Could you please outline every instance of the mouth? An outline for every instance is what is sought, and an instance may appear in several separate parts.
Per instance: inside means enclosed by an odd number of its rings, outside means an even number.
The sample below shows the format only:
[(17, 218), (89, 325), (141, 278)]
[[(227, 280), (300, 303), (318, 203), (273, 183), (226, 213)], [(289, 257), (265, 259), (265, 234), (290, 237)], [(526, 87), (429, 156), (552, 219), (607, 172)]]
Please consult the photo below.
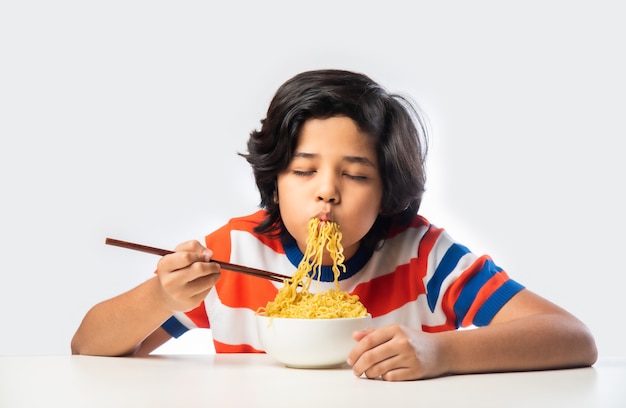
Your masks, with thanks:
[(320, 213), (314, 217), (320, 220), (320, 222), (332, 222), (333, 220), (331, 214), (328, 212), (322, 212), (324, 213)]

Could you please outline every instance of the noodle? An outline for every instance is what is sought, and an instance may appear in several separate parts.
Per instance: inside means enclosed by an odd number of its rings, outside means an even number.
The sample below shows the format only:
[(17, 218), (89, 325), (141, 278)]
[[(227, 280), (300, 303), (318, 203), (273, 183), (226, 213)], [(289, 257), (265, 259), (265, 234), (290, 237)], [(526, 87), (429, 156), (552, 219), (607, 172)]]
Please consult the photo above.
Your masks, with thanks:
[[(256, 313), (263, 313), (270, 317), (280, 317), (322, 319), (354, 317), (367, 315), (367, 311), (357, 295), (352, 295), (340, 290), (339, 279), (340, 272), (345, 272), (343, 249), (341, 242), (342, 235), (337, 224), (333, 222), (321, 222), (318, 218), (314, 218), (309, 221), (308, 230), (309, 234), (306, 243), (306, 251), (293, 276), (285, 280), (284, 285), (278, 292), (274, 300), (268, 302), (265, 308), (260, 308)], [(332, 270), (334, 274), (335, 288), (319, 293), (311, 294), (309, 290), (313, 279), (321, 277), (322, 257), (324, 249), (328, 250), (333, 261)]]

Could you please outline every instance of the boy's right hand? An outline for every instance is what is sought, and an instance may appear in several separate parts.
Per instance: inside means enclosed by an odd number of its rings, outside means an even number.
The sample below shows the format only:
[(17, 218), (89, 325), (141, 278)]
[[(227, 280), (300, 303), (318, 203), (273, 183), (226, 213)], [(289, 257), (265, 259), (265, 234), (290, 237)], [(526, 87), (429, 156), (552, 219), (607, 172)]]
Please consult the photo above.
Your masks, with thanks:
[(157, 274), (162, 292), (162, 298), (166, 307), (172, 312), (186, 312), (198, 306), (216, 283), (220, 276), (220, 268), (216, 262), (210, 262), (213, 254), (211, 250), (207, 249), (197, 241), (188, 241), (177, 246), (174, 253), (162, 257), (157, 264)]

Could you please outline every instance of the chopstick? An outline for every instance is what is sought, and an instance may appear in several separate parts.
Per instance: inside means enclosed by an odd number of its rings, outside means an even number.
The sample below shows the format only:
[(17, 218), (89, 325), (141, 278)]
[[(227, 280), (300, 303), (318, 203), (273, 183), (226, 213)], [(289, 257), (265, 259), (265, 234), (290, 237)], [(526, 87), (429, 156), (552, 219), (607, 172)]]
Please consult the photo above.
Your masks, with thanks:
[[(212, 259), (211, 261), (219, 264), (222, 269), (245, 274), (278, 282), (284, 282), (285, 279), (290, 279), (290, 277), (276, 273), (230, 263)], [(174, 251), (167, 250), (126, 241), (123, 241), (111, 238), (106, 238), (105, 244), (143, 252), (162, 256), (174, 253)]]

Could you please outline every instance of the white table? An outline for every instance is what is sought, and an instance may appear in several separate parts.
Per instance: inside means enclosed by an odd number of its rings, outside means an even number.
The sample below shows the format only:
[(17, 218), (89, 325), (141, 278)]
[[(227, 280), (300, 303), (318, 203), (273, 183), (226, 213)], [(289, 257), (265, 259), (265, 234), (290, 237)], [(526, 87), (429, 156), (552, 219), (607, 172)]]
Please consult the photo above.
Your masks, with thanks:
[(429, 380), (394, 383), (355, 377), (348, 367), (315, 370), (286, 368), (264, 354), (219, 354), (215, 355), (183, 355), (128, 358), (72, 356), (0, 356), (0, 407), (105, 407), (109, 408), (132, 407), (300, 407), (332, 408), (337, 407), (506, 407), (604, 407), (626, 407), (626, 358), (603, 358), (592, 368), (535, 372), (454, 376)]

